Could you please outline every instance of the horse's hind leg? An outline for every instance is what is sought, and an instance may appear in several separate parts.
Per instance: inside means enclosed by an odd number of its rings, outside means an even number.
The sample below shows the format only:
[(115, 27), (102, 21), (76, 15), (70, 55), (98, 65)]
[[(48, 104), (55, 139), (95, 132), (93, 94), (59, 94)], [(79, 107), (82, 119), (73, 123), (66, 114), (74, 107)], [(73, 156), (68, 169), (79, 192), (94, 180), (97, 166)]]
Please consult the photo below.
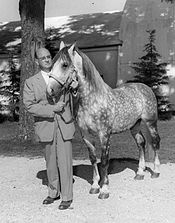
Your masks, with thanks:
[(139, 180), (145, 179), (144, 178), (144, 171), (146, 166), (145, 165), (145, 139), (140, 129), (141, 120), (138, 120), (134, 126), (130, 129), (132, 135), (135, 140), (137, 145), (139, 149), (139, 162), (138, 169), (136, 175), (134, 179)]
[(160, 139), (157, 129), (157, 120), (151, 121), (153, 120), (149, 121), (151, 120), (147, 121), (149, 120), (145, 121), (147, 127), (148, 129), (148, 133), (151, 135), (147, 138), (151, 140), (150, 141), (149, 144), (150, 142), (151, 147), (154, 151), (154, 166), (153, 171), (151, 176), (152, 178), (156, 178), (159, 177), (160, 173), (160, 162), (158, 154), (158, 151), (160, 147)]
[(93, 167), (93, 180), (90, 191), (88, 192), (91, 194), (95, 194), (99, 193), (100, 189), (100, 187), (98, 183), (99, 183), (100, 177), (97, 164), (97, 159), (95, 151), (96, 151), (95, 147), (85, 138), (83, 138), (84, 141), (88, 148), (89, 154), (89, 158)]

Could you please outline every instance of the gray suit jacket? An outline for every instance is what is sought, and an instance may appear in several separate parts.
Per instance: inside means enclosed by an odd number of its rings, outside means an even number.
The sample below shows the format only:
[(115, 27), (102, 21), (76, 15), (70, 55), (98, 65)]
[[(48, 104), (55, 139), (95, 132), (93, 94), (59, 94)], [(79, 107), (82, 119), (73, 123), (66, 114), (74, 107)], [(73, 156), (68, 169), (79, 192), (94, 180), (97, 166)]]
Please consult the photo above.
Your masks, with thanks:
[[(53, 103), (51, 99), (47, 98), (46, 91), (46, 84), (41, 72), (40, 72), (25, 81), (23, 93), (23, 102), (27, 111), (33, 115), (34, 117), (35, 122), (34, 127), (36, 135), (36, 140), (38, 141), (45, 142), (49, 142), (53, 140), (54, 132), (56, 126), (60, 129), (62, 136), (64, 140), (69, 140), (73, 138), (75, 131), (75, 127), (73, 122), (67, 124), (68, 121), (71, 120), (72, 116), (70, 110), (70, 104), (69, 95), (66, 95), (65, 102), (66, 102), (66, 106), (63, 113), (62, 112), (62, 117), (59, 115), (54, 113), (53, 108), (54, 108)], [(59, 100), (63, 100), (63, 96), (61, 96)]]

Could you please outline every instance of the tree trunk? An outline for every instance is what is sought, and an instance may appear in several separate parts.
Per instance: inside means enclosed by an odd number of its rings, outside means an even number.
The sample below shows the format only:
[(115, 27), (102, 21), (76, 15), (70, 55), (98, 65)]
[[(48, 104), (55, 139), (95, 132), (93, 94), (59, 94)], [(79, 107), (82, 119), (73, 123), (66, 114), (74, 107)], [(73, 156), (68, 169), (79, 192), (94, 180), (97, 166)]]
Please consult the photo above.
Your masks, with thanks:
[(19, 135), (20, 139), (33, 139), (34, 135), (33, 126), (33, 117), (29, 114), (27, 112), (24, 107), (23, 102), (23, 89), (25, 80), (35, 74), (37, 70), (37, 67), (35, 63), (35, 51), (38, 46), (44, 46), (44, 16), (45, 4), (45, 0), (19, 0), (19, 11), (21, 19), (21, 25), (22, 29), (21, 36), (22, 40), (21, 45), (21, 61), (20, 96), (20, 108), (19, 131)]

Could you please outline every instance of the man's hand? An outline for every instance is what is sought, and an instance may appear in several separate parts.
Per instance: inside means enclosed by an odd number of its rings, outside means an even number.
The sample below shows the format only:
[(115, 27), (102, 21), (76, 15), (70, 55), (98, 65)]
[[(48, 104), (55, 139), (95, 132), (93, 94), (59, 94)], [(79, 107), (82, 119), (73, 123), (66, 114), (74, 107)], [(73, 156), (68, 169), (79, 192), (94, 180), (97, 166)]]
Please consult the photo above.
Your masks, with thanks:
[(58, 103), (54, 105), (54, 112), (57, 113), (62, 112), (62, 111), (64, 108), (66, 104), (66, 103), (62, 101), (58, 101), (60, 102), (56, 102)]

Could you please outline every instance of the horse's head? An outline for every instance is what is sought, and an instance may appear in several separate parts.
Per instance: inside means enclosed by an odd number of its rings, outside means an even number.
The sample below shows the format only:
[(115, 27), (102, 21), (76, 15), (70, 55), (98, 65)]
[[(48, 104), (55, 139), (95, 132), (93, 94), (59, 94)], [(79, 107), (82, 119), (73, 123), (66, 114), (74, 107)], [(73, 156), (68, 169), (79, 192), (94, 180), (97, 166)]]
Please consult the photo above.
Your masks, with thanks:
[(62, 41), (60, 45), (60, 50), (53, 60), (53, 65), (47, 88), (47, 93), (51, 96), (55, 96), (59, 94), (64, 88), (67, 92), (70, 88), (77, 88), (78, 84), (78, 72), (81, 61), (81, 57), (77, 55), (74, 54), (78, 54), (75, 49), (75, 44), (72, 45), (68, 47)]

